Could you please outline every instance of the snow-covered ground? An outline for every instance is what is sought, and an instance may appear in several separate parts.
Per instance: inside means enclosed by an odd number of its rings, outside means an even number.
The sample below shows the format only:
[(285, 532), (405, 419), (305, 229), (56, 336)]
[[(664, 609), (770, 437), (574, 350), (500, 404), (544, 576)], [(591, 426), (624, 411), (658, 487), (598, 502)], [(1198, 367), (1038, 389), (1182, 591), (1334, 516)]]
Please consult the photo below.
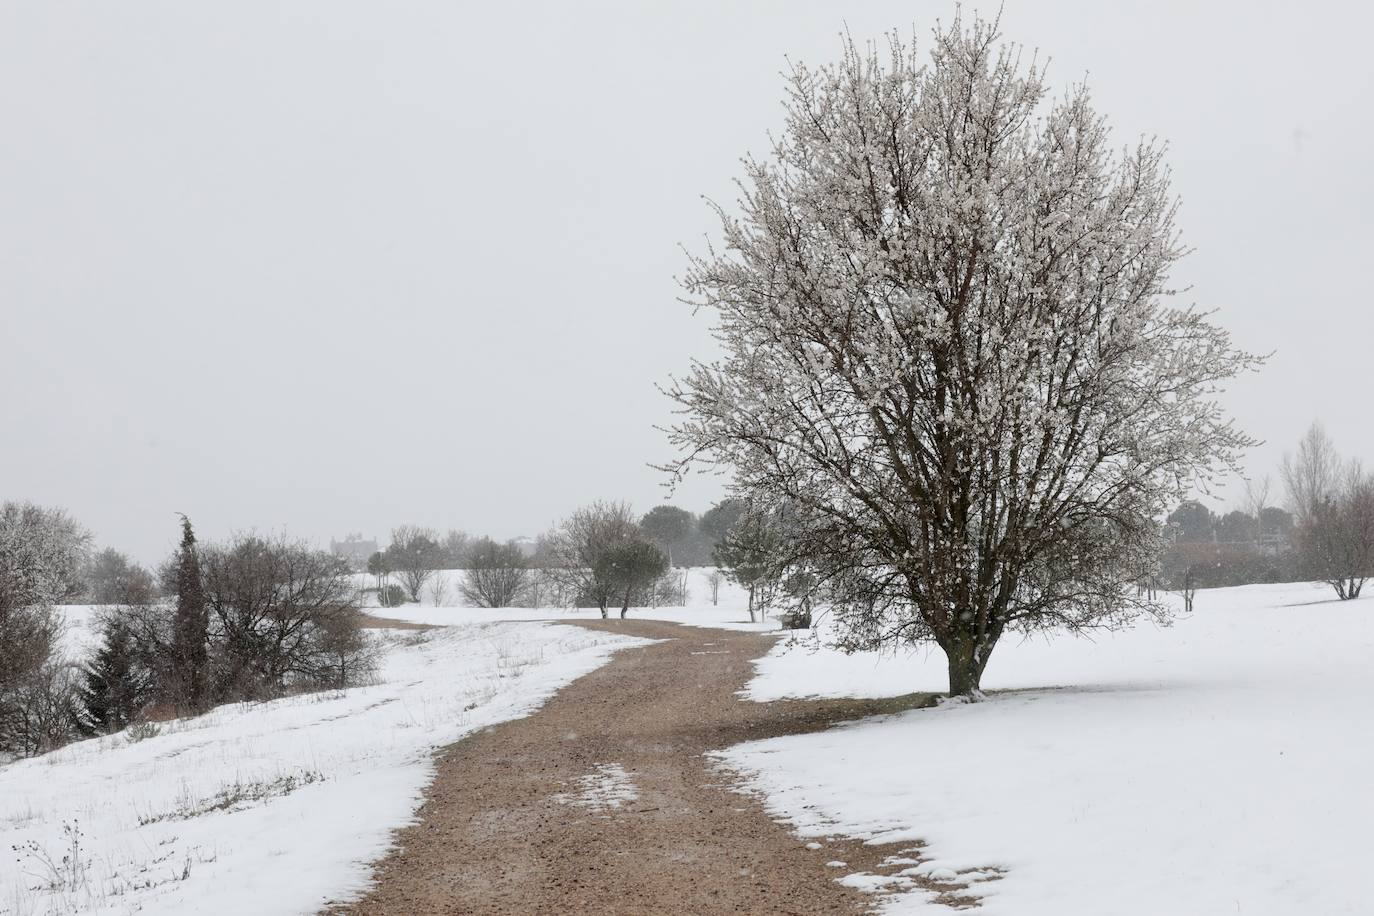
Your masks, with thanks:
[[(771, 812), (809, 838), (838, 834), (926, 844), (919, 873), (949, 882), (969, 879), (988, 916), (1156, 916), (1160, 914), (1324, 916), (1374, 913), (1366, 871), (1374, 845), (1374, 598), (1341, 604), (1325, 586), (1284, 584), (1198, 592), (1195, 613), (1163, 629), (1148, 625), (1091, 640), (1040, 640), (997, 647), (983, 684), (996, 693), (985, 703), (918, 710), (813, 734), (743, 744), (720, 756), (763, 796)], [(781, 646), (761, 662), (749, 694), (760, 701), (789, 696), (891, 696), (946, 687), (943, 659), (938, 653), (872, 658)], [(949, 912), (918, 888), (887, 900), (891, 912)], [(903, 884), (855, 874), (849, 881), (900, 890)]]
[[(687, 571), (688, 598), (686, 607), (630, 608), (629, 618), (667, 621), (706, 627), (776, 633), (780, 627), (772, 615), (751, 624), (747, 611), (747, 595), (743, 589), (727, 581), (720, 584), (716, 603), (712, 603), (708, 578), (710, 569), (694, 568)], [(600, 618), (599, 610), (593, 608), (571, 609), (559, 607), (486, 609), (456, 606), (459, 600), (458, 586), (462, 576), (462, 571), (448, 570), (436, 574), (444, 578), (445, 606), (433, 606), (428, 586), (422, 592), (423, 601), (392, 608), (368, 608), (369, 612), (380, 617), (434, 625), (521, 620), (591, 620)], [(371, 577), (358, 577), (359, 586), (372, 585)], [(619, 606), (609, 609), (612, 619), (619, 619)]]
[[(528, 714), (563, 685), (604, 663), (614, 650), (645, 641), (549, 625), (547, 621), (599, 618), (597, 610), (436, 608), (427, 604), (371, 611), (380, 616), (443, 627), (433, 631), (373, 631), (386, 646), (377, 685), (261, 703), (224, 706), (198, 718), (161, 724), (153, 734), (126, 733), (76, 744), (41, 758), (0, 765), (0, 902), (0, 916), (79, 913), (309, 913), (366, 885), (369, 864), (385, 853), (392, 830), (409, 822), (433, 773), (431, 752), (477, 729)], [(632, 617), (762, 631), (778, 629), (773, 620), (749, 624), (743, 592), (728, 583), (721, 585), (719, 605), (711, 605), (707, 570), (691, 570), (688, 608), (631, 609)], [(80, 662), (94, 647), (93, 607), (67, 607), (64, 652)], [(612, 804), (634, 793), (627, 777), (607, 769), (602, 784), (582, 788), (598, 804)], [(445, 604), (457, 604), (459, 572), (443, 572)]]
[[(378, 685), (221, 708), (198, 718), (163, 724), (153, 736), (121, 735), (77, 743), (50, 755), (0, 767), (0, 915), (23, 916), (52, 913), (309, 913), (364, 886), (369, 864), (385, 853), (392, 830), (409, 822), (432, 775), (431, 751), (484, 726), (526, 715), (564, 684), (604, 663), (615, 649), (643, 641), (532, 622), (449, 621), (455, 626), (427, 632), (381, 631), (388, 645)], [(74, 655), (90, 642), (86, 609), (70, 609), (69, 646)]]
[[(720, 757), (808, 840), (843, 834), (924, 846), (914, 862), (868, 876), (835, 865), (837, 879), (873, 889), (902, 891), (905, 866), (949, 888), (965, 882), (988, 916), (1141, 916), (1239, 913), (1326, 916), (1374, 912), (1363, 876), (1374, 815), (1374, 599), (1339, 604), (1323, 586), (1286, 585), (1200, 592), (1193, 616), (1094, 638), (1003, 642), (984, 680), (989, 702), (920, 710), (817, 733), (738, 745)], [(432, 773), (431, 751), (483, 726), (527, 714), (555, 690), (636, 640), (546, 625), (540, 621), (595, 618), (596, 611), (409, 606), (375, 613), (447, 627), (426, 633), (383, 631), (389, 646), (379, 685), (254, 705), (228, 706), (136, 741), (127, 734), (80, 743), (43, 758), (0, 766), (0, 849), (15, 851), (0, 858), (0, 914), (179, 912), (306, 913), (360, 888), (394, 828), (408, 822)], [(881, 696), (944, 690), (945, 666), (939, 653), (851, 657), (786, 638), (759, 663), (750, 698)], [(631, 617), (776, 632), (776, 622), (748, 623), (742, 592), (726, 584), (712, 607), (703, 571), (691, 572), (689, 608), (632, 609)], [(568, 803), (606, 807), (635, 791), (630, 776), (609, 761)], [(916, 886), (883, 900), (892, 912), (947, 912)], [(79, 656), (91, 643), (82, 609), (71, 609), (70, 652)]]

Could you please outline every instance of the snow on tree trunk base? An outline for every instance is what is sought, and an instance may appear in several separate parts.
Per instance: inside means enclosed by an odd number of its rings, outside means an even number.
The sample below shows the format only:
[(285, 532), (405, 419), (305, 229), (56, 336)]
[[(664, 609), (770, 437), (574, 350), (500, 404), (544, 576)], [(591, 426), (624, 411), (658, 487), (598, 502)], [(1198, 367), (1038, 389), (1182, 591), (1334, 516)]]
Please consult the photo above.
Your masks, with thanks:
[(985, 701), (989, 697), (980, 689), (975, 689), (970, 693), (966, 694), (952, 695), (940, 698), (936, 701), (938, 706), (942, 707), (947, 706), (954, 706)]
[(972, 700), (983, 699), (980, 682), (993, 646), (973, 640), (957, 640), (944, 647), (948, 663), (949, 697), (966, 697)]

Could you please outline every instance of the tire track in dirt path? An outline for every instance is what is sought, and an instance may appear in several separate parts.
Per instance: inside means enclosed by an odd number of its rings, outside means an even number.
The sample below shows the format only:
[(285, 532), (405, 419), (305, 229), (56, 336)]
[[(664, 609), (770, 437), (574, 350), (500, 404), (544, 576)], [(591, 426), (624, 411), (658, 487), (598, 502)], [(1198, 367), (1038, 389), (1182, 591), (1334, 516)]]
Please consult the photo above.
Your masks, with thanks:
[[(841, 720), (918, 706), (927, 698), (915, 696), (895, 700), (752, 703), (736, 696), (753, 674), (752, 661), (772, 648), (774, 639), (755, 633), (702, 629), (652, 621), (618, 620), (568, 624), (662, 640), (659, 644), (619, 651), (608, 664), (568, 685), (534, 714), (470, 736), (442, 751), (416, 824), (398, 831), (393, 851), (374, 868), (375, 888), (362, 899), (326, 911), (354, 914), (777, 914), (862, 913), (873, 907), (874, 897), (837, 883), (836, 878), (854, 871), (878, 872), (885, 857), (900, 851), (835, 837), (816, 850), (770, 819), (756, 800), (728, 789), (728, 777), (702, 754), (747, 740), (816, 730)], [(836, 859), (848, 864), (842, 869), (826, 865)]]

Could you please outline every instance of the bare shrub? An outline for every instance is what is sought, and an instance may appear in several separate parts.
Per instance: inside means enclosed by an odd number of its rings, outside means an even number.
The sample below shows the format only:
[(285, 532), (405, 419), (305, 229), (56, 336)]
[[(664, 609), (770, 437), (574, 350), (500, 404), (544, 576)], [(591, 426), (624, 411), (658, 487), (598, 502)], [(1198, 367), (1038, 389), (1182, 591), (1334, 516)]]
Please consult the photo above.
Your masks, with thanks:
[(669, 568), (648, 587), (644, 603), (652, 607), (686, 607), (690, 594), (687, 584), (687, 570)]
[(171, 821), (188, 820), (221, 811), (239, 810), (257, 803), (285, 796), (303, 787), (323, 781), (324, 777), (319, 771), (303, 769), (298, 772), (283, 774), (271, 779), (247, 781), (238, 780), (221, 788), (208, 798), (196, 798), (186, 794), (179, 799), (175, 809), (155, 814), (142, 815), (139, 819), (140, 826)]
[(390, 570), (396, 574), (412, 600), (418, 603), (421, 599), (422, 589), (438, 569), (444, 565), (443, 549), (438, 542), (437, 535), (432, 529), (410, 525), (403, 525), (392, 530), (392, 542), (385, 552), (385, 561)]
[(718, 601), (720, 588), (726, 578), (723, 572), (718, 569), (714, 569), (707, 575), (707, 581), (713, 607), (718, 606)]
[(1366, 580), (1374, 573), (1374, 477), (1364, 471), (1359, 461), (1341, 459), (1330, 439), (1319, 425), (1314, 424), (1300, 443), (1296, 455), (1284, 456), (1282, 475), (1295, 518), (1294, 536), (1303, 569), (1306, 573), (1331, 585), (1342, 601), (1358, 597)]
[(443, 574), (435, 574), (430, 582), (426, 590), (431, 603), (435, 607), (441, 607), (445, 605), (448, 599), (449, 591), (449, 581)]
[(250, 535), (204, 549), (202, 559), (209, 611), (214, 691), (218, 701), (276, 695), (291, 687), (324, 684), (339, 686), (365, 666), (365, 643), (354, 638), (362, 623), (346, 564), (333, 555), (284, 538), (268, 539)]
[(64, 844), (57, 853), (52, 853), (44, 846), (35, 841), (29, 841), (15, 846), (13, 850), (29, 863), (28, 872), (39, 880), (41, 889), (51, 892), (69, 894), (82, 890), (87, 886), (93, 862), (82, 849), (82, 833), (78, 821), (74, 820), (62, 824)]
[(0, 712), (0, 745), (6, 752), (24, 756), (46, 753), (67, 744), (81, 733), (81, 705), (77, 672), (71, 665), (48, 663), (26, 676), (10, 693)]
[(137, 743), (157, 736), (162, 730), (156, 722), (135, 722), (126, 728), (124, 732), (125, 737), (129, 743)]
[(469, 545), (465, 574), (460, 588), (465, 599), (475, 606), (485, 608), (501, 608), (513, 605), (522, 594), (530, 578), (528, 560), (514, 543), (500, 544), (489, 538), (483, 538)]
[(308, 686), (325, 689), (336, 689), (368, 682), (375, 672), (380, 652), (362, 626), (362, 612), (355, 607), (323, 615), (310, 630), (301, 671), (301, 678)]

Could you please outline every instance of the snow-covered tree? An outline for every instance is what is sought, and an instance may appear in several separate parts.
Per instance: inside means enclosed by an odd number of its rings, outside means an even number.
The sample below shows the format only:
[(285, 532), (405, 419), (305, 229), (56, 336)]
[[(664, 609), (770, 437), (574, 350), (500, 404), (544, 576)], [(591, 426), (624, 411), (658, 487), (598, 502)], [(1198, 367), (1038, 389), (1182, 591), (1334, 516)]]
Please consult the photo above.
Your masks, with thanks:
[(680, 475), (697, 461), (732, 467), (738, 492), (763, 505), (788, 505), (798, 530), (788, 552), (818, 577), (818, 594), (827, 595), (845, 648), (864, 649), (892, 641), (935, 641), (947, 654), (951, 694), (976, 696), (991, 651), (1007, 631), (1110, 625), (1154, 606), (1125, 586), (1156, 562), (1161, 518), (1169, 505), (1233, 459), (1250, 442), (1220, 413), (1216, 385), (1254, 364), (1204, 312), (1170, 304), (1169, 270), (1183, 253), (1162, 147), (1146, 140), (1117, 152), (1083, 85), (1051, 100), (1042, 68), (1023, 68), (1019, 48), (1000, 44), (995, 23), (956, 21), (935, 34), (928, 67), (896, 36), (885, 48), (846, 46), (838, 64), (790, 73), (785, 127), (767, 158), (746, 160), (737, 216), (718, 206), (724, 242), (693, 259), (683, 283), (693, 304), (714, 314), (723, 355), (669, 386), (682, 414), (670, 437), (684, 454), (672, 467)]
[(56, 657), (56, 641), (62, 626), (51, 605), (75, 591), (90, 535), (64, 511), (25, 503), (7, 502), (0, 506), (0, 753), (35, 753), (57, 745), (75, 720), (59, 712), (71, 710), (71, 679)]

